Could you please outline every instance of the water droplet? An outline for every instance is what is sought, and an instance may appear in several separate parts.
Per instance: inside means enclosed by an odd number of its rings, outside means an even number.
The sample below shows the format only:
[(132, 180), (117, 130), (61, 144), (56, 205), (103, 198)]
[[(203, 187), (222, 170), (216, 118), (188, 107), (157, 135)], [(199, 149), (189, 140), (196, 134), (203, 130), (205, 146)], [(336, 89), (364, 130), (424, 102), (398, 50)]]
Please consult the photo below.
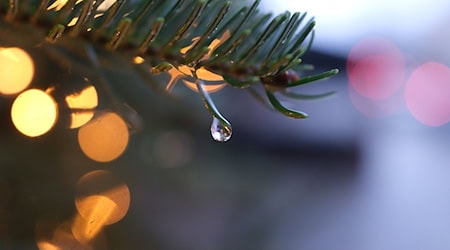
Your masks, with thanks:
[(215, 141), (223, 142), (227, 141), (231, 138), (232, 132), (232, 130), (230, 126), (222, 124), (218, 119), (214, 117), (211, 126), (211, 134), (212, 136)]

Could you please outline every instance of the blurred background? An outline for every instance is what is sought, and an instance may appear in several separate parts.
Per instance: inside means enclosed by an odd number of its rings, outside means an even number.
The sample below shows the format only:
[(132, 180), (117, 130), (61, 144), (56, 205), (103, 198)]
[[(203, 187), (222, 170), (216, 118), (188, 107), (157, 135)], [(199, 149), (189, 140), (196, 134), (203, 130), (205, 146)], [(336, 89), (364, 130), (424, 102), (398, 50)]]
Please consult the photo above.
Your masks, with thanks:
[[(9, 107), (16, 101), (10, 96), (0, 98), (2, 122), (0, 150), (0, 249), (140, 249), (175, 250), (397, 250), (450, 250), (450, 153), (449, 127), (450, 115), (450, 34), (448, 30), (450, 5), (444, 0), (385, 1), (364, 0), (265, 1), (261, 5), (261, 12), (307, 11), (317, 22), (314, 46), (304, 59), (319, 71), (340, 68), (340, 74), (327, 80), (297, 88), (302, 93), (337, 92), (332, 97), (309, 101), (284, 100), (289, 107), (307, 112), (311, 117), (304, 120), (293, 120), (265, 108), (247, 93), (237, 89), (226, 88), (213, 96), (220, 109), (233, 123), (233, 138), (224, 144), (212, 141), (209, 130), (211, 119), (199, 100), (191, 97), (194, 93), (175, 89), (174, 94), (182, 98), (170, 99), (141, 84), (130, 86), (126, 83), (143, 81), (130, 75), (121, 58), (99, 51), (99, 61), (109, 69), (99, 73), (106, 82), (121, 82), (100, 91), (99, 96), (119, 92), (121, 103), (97, 100), (90, 106), (72, 106), (67, 98), (61, 122), (45, 136), (30, 139), (24, 136), (11, 124)], [(74, 86), (82, 82), (83, 91), (90, 90), (89, 76), (83, 77), (90, 67), (83, 64), (84, 54), (69, 64), (56, 65), (51, 58), (60, 58), (64, 51), (56, 45), (46, 49), (36, 45), (29, 52), (35, 61), (37, 75), (49, 93), (79, 93), (50, 83), (56, 74), (58, 81), (67, 81), (64, 75), (70, 68)], [(97, 107), (112, 105), (127, 117), (129, 140), (115, 146), (101, 130), (74, 129), (75, 113), (87, 115)], [(0, 22), (2, 45), (30, 46), (43, 34), (31, 35), (24, 41), (13, 34), (28, 31)], [(114, 156), (98, 154), (83, 146), (83, 138), (94, 138), (89, 144), (92, 148), (112, 146), (118, 153)], [(106, 111), (93, 119), (99, 124), (118, 120), (113, 131), (120, 131), (123, 122), (112, 113)], [(75, 46), (73, 40), (61, 41), (61, 47)], [(107, 140), (107, 145), (95, 143)]]

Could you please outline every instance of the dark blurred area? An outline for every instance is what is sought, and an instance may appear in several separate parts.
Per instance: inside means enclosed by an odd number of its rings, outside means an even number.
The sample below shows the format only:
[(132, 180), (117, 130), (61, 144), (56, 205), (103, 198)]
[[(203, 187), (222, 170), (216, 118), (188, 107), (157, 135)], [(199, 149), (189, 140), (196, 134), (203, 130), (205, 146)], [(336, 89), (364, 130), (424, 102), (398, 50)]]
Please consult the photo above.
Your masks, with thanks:
[[(99, 88), (99, 105), (99, 109), (116, 110), (125, 117), (130, 133), (126, 151), (112, 162), (93, 161), (79, 145), (79, 131), (66, 128), (72, 119), (70, 107), (59, 107), (60, 122), (48, 133), (40, 137), (32, 138), (20, 134), (11, 122), (10, 107), (15, 99), (11, 96), (0, 98), (0, 114), (3, 119), (0, 128), (0, 249), (119, 249), (198, 250), (330, 250), (428, 249), (445, 250), (450, 248), (450, 198), (448, 194), (450, 169), (448, 130), (450, 118), (450, 73), (444, 40), (448, 42), (443, 18), (422, 27), (423, 36), (409, 33), (417, 47), (432, 39), (424, 34), (434, 33), (437, 45), (414, 51), (413, 44), (405, 43), (397, 33), (376, 31), (349, 35), (353, 26), (337, 27), (349, 39), (344, 42), (326, 36), (330, 24), (318, 14), (317, 45), (303, 59), (305, 63), (313, 64), (317, 72), (339, 67), (340, 74), (330, 79), (296, 88), (297, 92), (315, 94), (335, 90), (335, 95), (323, 99), (303, 101), (281, 99), (287, 106), (307, 112), (311, 117), (304, 120), (293, 120), (266, 108), (244, 90), (228, 88), (212, 95), (218, 107), (233, 123), (233, 138), (225, 143), (214, 142), (210, 134), (211, 118), (196, 94), (180, 85), (174, 89), (172, 97), (166, 96), (146, 84), (144, 79), (137, 77), (123, 58), (98, 49), (99, 61), (106, 69), (94, 69), (103, 77), (86, 76), (92, 80), (111, 82), (110, 87)], [(56, 46), (32, 46), (29, 52), (35, 60), (37, 79), (32, 84), (44, 89), (55, 89), (56, 93), (78, 93), (76, 80), (61, 87), (54, 79), (65, 82), (64, 74), (70, 69), (71, 77), (81, 81), (91, 66), (83, 63), (88, 56), (80, 52), (73, 62), (58, 66), (59, 58), (75, 56), (64, 54), (65, 49), (78, 46), (67, 38)], [(18, 39), (13, 34), (27, 31), (0, 22), (2, 45), (10, 45)], [(371, 23), (362, 24), (361, 13), (345, 18), (357, 28), (362, 26), (369, 30)], [(43, 34), (36, 34), (17, 46), (33, 45)], [(377, 11), (396, 12), (380, 4)], [(412, 3), (403, 11), (421, 9)], [(333, 5), (336, 11), (346, 6), (343, 1), (342, 5)], [(118, 103), (112, 102), (111, 94), (119, 99)], [(320, 24), (323, 19), (326, 25), (322, 31)], [(421, 16), (422, 23), (429, 19)]]

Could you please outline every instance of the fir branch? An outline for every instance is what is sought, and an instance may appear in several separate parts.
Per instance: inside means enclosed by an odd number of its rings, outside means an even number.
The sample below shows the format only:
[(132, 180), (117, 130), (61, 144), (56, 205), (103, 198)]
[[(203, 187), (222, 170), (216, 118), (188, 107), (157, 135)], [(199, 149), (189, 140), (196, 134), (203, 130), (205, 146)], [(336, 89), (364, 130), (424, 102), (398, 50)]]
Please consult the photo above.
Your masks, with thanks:
[[(117, 0), (107, 8), (100, 8), (105, 1), (84, 0), (80, 1), (68, 0), (57, 8), (48, 8), (54, 2), (47, 0), (36, 1), (10, 0), (0, 3), (0, 11), (8, 22), (28, 22), (47, 30), (47, 41), (55, 43), (67, 34), (70, 38), (105, 47), (113, 53), (121, 54), (131, 61), (134, 56), (142, 57), (151, 71), (142, 70), (142, 65), (137, 65), (139, 74), (157, 74), (182, 67), (188, 67), (194, 73), (186, 76), (194, 77), (197, 69), (202, 68), (221, 76), (228, 85), (239, 88), (246, 88), (259, 83), (265, 88), (267, 100), (276, 110), (289, 117), (300, 118), (308, 117), (305, 113), (286, 109), (276, 98), (273, 92), (280, 91), (288, 97), (306, 99), (327, 96), (329, 94), (310, 96), (285, 91), (286, 89), (327, 78), (339, 73), (336, 68), (322, 73), (307, 75), (305, 70), (311, 67), (303, 64), (302, 57), (310, 48), (313, 42), (315, 21), (312, 17), (304, 24), (307, 14), (286, 12), (274, 17), (270, 14), (258, 13), (259, 0), (255, 0), (250, 6), (241, 7), (231, 1), (217, 0), (139, 0), (133, 1)], [(208, 108), (213, 111), (213, 116), (221, 120), (217, 109)], [(199, 86), (200, 97), (205, 101), (205, 94)], [(196, 79), (197, 84), (201, 85), (201, 79)], [(293, 77), (294, 70), (299, 77)]]

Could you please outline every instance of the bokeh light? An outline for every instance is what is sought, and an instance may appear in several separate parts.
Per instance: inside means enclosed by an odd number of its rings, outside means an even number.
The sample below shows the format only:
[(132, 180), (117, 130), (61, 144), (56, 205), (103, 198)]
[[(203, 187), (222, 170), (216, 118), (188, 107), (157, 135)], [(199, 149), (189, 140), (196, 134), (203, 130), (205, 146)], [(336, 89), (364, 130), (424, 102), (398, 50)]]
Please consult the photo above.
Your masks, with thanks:
[(74, 249), (96, 249), (100, 250), (107, 249), (107, 244), (106, 239), (103, 233), (101, 233), (95, 238), (90, 240), (89, 242), (85, 241), (84, 242), (77, 239), (73, 234), (71, 230), (74, 223), (72, 219), (68, 219), (70, 220), (60, 223), (53, 221), (40, 220), (36, 223), (35, 230), (35, 236), (36, 244), (39, 250), (51, 250)]
[(30, 137), (34, 137), (42, 135), (48, 132), (54, 125), (57, 119), (57, 105), (53, 98), (44, 91), (36, 89), (30, 89), (20, 94), (13, 102), (11, 110), (11, 115), (12, 121), (17, 130), (23, 134)]
[(97, 10), (100, 11), (106, 11), (118, 0), (106, 0), (102, 1), (100, 5), (99, 5)]
[(43, 241), (39, 241), (38, 243), (37, 241), (37, 246), (39, 250), (59, 250), (60, 248), (52, 243), (51, 242)]
[(133, 61), (134, 64), (141, 64), (145, 62), (145, 59), (143, 57), (139, 56), (135, 56), (132, 61)]
[(372, 118), (385, 118), (390, 115), (392, 115), (399, 112), (403, 109), (404, 105), (403, 101), (400, 97), (400, 93), (389, 98), (381, 100), (375, 100), (366, 98), (360, 95), (354, 90), (350, 88), (348, 92), (349, 98), (351, 103), (357, 111), (366, 116)]
[(418, 67), (411, 75), (405, 87), (405, 96), (406, 104), (411, 114), (418, 120), (424, 124), (430, 126), (440, 126), (450, 122), (450, 68), (445, 65), (435, 62), (429, 62)]
[[(48, 9), (46, 10), (52, 10), (54, 9), (55, 11), (59, 11), (67, 4), (68, 0), (54, 0), (52, 4), (46, 8)], [(84, 1), (82, 0), (77, 0), (77, 2)]]
[[(211, 93), (219, 91), (222, 89), (226, 86), (226, 83), (220, 83), (218, 84), (203, 84), (203, 90), (208, 93)], [(199, 91), (197, 87), (197, 84), (186, 80), (182, 80), (186, 87), (196, 92), (200, 92)]]
[(145, 145), (145, 150), (142, 151), (142, 158), (145, 159), (152, 158), (148, 161), (155, 161), (162, 166), (167, 167), (176, 167), (181, 166), (187, 163), (191, 160), (193, 156), (194, 140), (191, 135), (181, 131), (171, 131), (160, 134), (157, 138), (151, 140), (151, 146), (153, 149), (153, 154), (149, 154), (147, 145)]
[(392, 42), (383, 38), (367, 38), (353, 47), (349, 55), (347, 63), (347, 72), (350, 85), (357, 93), (366, 98), (376, 100), (388, 98), (400, 89), (404, 81), (406, 69), (403, 54)]
[(102, 162), (108, 162), (116, 159), (124, 152), (127, 147), (129, 139), (129, 133), (127, 125), (121, 117), (115, 113), (111, 112), (104, 112), (99, 114), (86, 124), (79, 129), (78, 134), (78, 140), (80, 147), (85, 155), (95, 161)]
[[(187, 76), (194, 77), (194, 71), (195, 73), (195, 78), (205, 81), (220, 82), (222, 83), (204, 85), (204, 91), (209, 92), (209, 93), (218, 91), (225, 87), (226, 85), (222, 76), (210, 71), (204, 67), (201, 67), (197, 69), (187, 65), (181, 65), (174, 67), (168, 71), (170, 79), (166, 87), (167, 92), (171, 92), (175, 85), (178, 80)], [(219, 39), (215, 39), (208, 45), (209, 53), (204, 56), (201, 60), (205, 60), (209, 59), (212, 55), (215, 49), (218, 47), (231, 37), (231, 33), (230, 30), (226, 30)], [(179, 51), (183, 54), (187, 54), (200, 40), (199, 36), (192, 39), (192, 43)], [(198, 93), (197, 85), (193, 82), (184, 80), (183, 83), (190, 89)]]
[(16, 94), (22, 91), (28, 87), (32, 80), (34, 75), (34, 64), (32, 59), (28, 53), (22, 49), (15, 47), (9, 48), (0, 48), (0, 93), (7, 95)]
[(117, 217), (117, 213), (120, 209), (115, 202), (108, 198), (108, 197), (96, 195), (93, 195), (77, 200), (77, 207), (79, 215), (75, 217), (71, 228), (72, 234), (80, 243), (87, 244), (98, 237), (103, 231), (104, 226), (111, 224), (112, 218), (116, 219), (122, 217)]
[[(209, 82), (221, 82), (219, 83), (212, 83), (204, 84), (204, 91), (209, 93), (216, 92), (222, 89), (226, 86), (223, 77), (208, 70), (201, 66), (196, 72), (198, 79)], [(186, 76), (193, 76), (192, 70), (189, 66), (182, 65), (177, 68), (173, 68), (167, 72), (170, 76), (170, 79), (165, 89), (170, 93), (178, 80), (183, 78)], [(184, 85), (193, 91), (198, 92), (196, 83), (187, 80), (183, 80)]]
[(104, 170), (97, 170), (88, 173), (81, 177), (77, 183), (75, 204), (78, 212), (86, 221), (93, 223), (100, 223), (97, 225), (85, 225), (93, 228), (90, 229), (100, 228), (105, 225), (109, 225), (118, 222), (127, 214), (130, 204), (130, 192), (128, 186), (123, 181), (116, 177), (111, 172)]
[(73, 17), (69, 23), (68, 22), (67, 27), (72, 27), (73, 26), (78, 22), (79, 18), (80, 17)]
[(88, 122), (94, 115), (94, 111), (96, 107), (97, 109), (98, 103), (98, 97), (97, 92), (94, 86), (90, 85), (82, 90), (81, 92), (68, 95), (65, 98), (67, 105), (72, 111), (71, 116), (71, 121), (70, 128), (77, 128), (82, 126)]

